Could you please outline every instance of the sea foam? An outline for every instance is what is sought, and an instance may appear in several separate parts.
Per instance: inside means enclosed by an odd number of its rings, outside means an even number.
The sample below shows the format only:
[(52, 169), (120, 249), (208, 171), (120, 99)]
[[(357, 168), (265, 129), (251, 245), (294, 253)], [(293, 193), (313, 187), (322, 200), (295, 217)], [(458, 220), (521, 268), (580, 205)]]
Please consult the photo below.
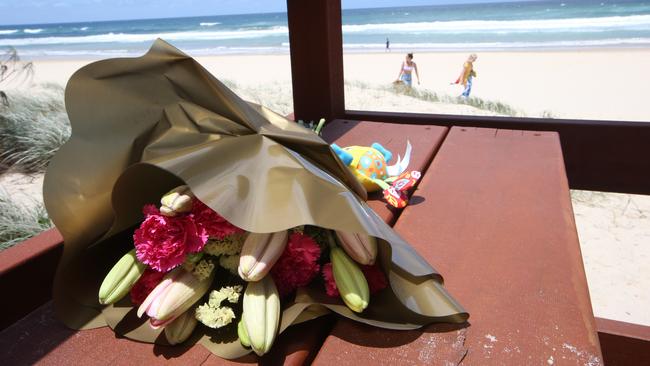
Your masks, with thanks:
[(630, 16), (618, 16), (587, 18), (552, 19), (524, 20), (471, 20), (449, 21), (390, 23), (364, 24), (357, 24), (343, 25), (343, 33), (411, 33), (416, 32), (439, 33), (500, 32), (532, 32), (547, 31), (568, 32), (572, 31), (579, 32), (596, 31), (620, 29), (650, 29), (650, 15), (632, 15)]
[(219, 40), (236, 39), (259, 38), (268, 36), (283, 35), (288, 35), (288, 28), (281, 26), (264, 29), (254, 30), (214, 31), (199, 31), (139, 34), (117, 33), (111, 33), (95, 35), (81, 36), (59, 37), (17, 38), (11, 38), (2, 40), (3, 44), (9, 46), (43, 45), (60, 44), (108, 43), (130, 43), (151, 42), (157, 38), (161, 38), (170, 41), (180, 41), (187, 40), (200, 41)]

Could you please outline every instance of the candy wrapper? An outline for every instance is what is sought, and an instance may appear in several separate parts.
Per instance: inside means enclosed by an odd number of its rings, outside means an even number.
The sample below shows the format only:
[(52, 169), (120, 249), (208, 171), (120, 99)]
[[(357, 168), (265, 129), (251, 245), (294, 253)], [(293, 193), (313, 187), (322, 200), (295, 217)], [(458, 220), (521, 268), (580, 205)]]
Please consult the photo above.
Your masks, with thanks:
[[(159, 39), (143, 57), (102, 60), (84, 67), (75, 73), (66, 87), (66, 106), (72, 126), (72, 137), (54, 157), (45, 176), (44, 197), (48, 213), (65, 239), (64, 252), (57, 271), (54, 286), (54, 302), (57, 315), (69, 327), (80, 329), (109, 326), (119, 335), (139, 341), (166, 344), (197, 341), (222, 358), (237, 358), (252, 351), (246, 347), (246, 335), (239, 327), (242, 310), (247, 323), (246, 313), (252, 305), (233, 300), (249, 291), (270, 300), (275, 291), (268, 281), (274, 277), (276, 291), (284, 285), (289, 275), (259, 278), (245, 264), (242, 270), (243, 247), (236, 258), (225, 258), (205, 253), (210, 240), (230, 240), (234, 234), (261, 236), (273, 251), (283, 253), (273, 243), (284, 241), (268, 235), (286, 233), (289, 244), (292, 235), (313, 230), (312, 238), (324, 234), (335, 243), (320, 250), (319, 277), (281, 297), (279, 305), (273, 301), (263, 303), (270, 315), (278, 305), (277, 334), (292, 325), (330, 312), (375, 326), (393, 329), (413, 329), (435, 322), (465, 323), (469, 315), (444, 289), (441, 276), (365, 204), (366, 192), (332, 150), (318, 135), (260, 106), (242, 100), (188, 56)], [(385, 288), (369, 296), (367, 308), (355, 309), (341, 297), (352, 290), (356, 283), (334, 281), (344, 287), (339, 297), (329, 296), (322, 270), (330, 261), (341, 264), (333, 270), (334, 277), (342, 278), (340, 268), (365, 268), (351, 259), (355, 249), (345, 248), (339, 233), (376, 241), (375, 268), (385, 279)], [(164, 298), (171, 293), (184, 300), (184, 306), (174, 308), (174, 319), (162, 310), (166, 308)], [(182, 238), (183, 250), (177, 252), (177, 239), (157, 248), (168, 238)], [(124, 286), (131, 288), (131, 295), (116, 300)], [(183, 194), (190, 196), (192, 208), (183, 209)], [(369, 284), (378, 274), (364, 274)], [(194, 291), (182, 292), (180, 283)], [(229, 319), (229, 326), (216, 327)], [(258, 260), (262, 252), (252, 250)], [(239, 273), (230, 271), (238, 263)], [(201, 262), (202, 254), (212, 259)]]
[(403, 173), (395, 179), (391, 186), (383, 190), (383, 198), (392, 206), (398, 208), (404, 208), (408, 203), (408, 190), (414, 187), (421, 176), (420, 171), (409, 171)]

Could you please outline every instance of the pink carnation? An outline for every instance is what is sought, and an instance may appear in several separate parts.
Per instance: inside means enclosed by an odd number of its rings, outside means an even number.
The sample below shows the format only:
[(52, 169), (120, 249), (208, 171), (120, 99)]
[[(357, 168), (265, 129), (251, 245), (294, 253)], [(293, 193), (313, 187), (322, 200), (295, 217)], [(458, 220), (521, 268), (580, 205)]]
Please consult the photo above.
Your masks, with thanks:
[[(376, 265), (364, 265), (360, 267), (368, 283), (370, 294), (374, 294), (379, 291), (387, 287), (388, 283), (384, 274), (379, 266), (375, 264)], [(332, 271), (332, 263), (328, 263), (323, 266), (322, 273), (325, 283), (326, 294), (331, 297), (339, 297), (339, 292)]]
[(325, 282), (325, 287), (327, 295), (331, 297), (339, 297), (340, 295), (337, 287), (335, 281), (333, 274), (332, 264), (331, 262), (324, 265), (322, 269), (322, 275)]
[(198, 199), (194, 199), (191, 212), (198, 227), (206, 231), (208, 236), (212, 238), (223, 239), (228, 236), (235, 234), (243, 233), (243, 230), (229, 223), (228, 221)]
[(365, 265), (361, 266), (362, 271), (367, 281), (369, 286), (369, 290), (370, 294), (374, 294), (379, 291), (387, 287), (388, 284), (385, 275), (377, 264), (373, 265)]
[(143, 303), (146, 298), (151, 292), (162, 280), (165, 275), (165, 273), (155, 271), (147, 268), (137, 282), (135, 283), (130, 292), (131, 300), (134, 305), (139, 305)]
[(271, 273), (281, 296), (285, 296), (291, 293), (299, 287), (305, 286), (309, 284), (319, 272), (320, 267), (317, 262), (321, 253), (320, 248), (313, 238), (307, 235), (300, 233), (293, 233), (290, 236), (284, 251), (273, 267)]
[(186, 254), (201, 251), (208, 239), (205, 230), (196, 225), (191, 215), (182, 215), (171, 217), (161, 215), (158, 209), (152, 205), (145, 205), (143, 211), (146, 217), (140, 227), (134, 232), (134, 242), (136, 249), (136, 256), (143, 263), (160, 272), (166, 272), (182, 263)]

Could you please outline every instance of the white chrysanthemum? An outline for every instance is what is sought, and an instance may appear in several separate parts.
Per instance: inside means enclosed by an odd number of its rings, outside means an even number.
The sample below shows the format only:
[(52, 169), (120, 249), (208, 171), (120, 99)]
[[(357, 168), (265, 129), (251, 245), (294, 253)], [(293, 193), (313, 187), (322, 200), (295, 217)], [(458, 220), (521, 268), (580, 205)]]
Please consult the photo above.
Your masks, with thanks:
[(223, 287), (219, 290), (214, 290), (210, 293), (208, 302), (207, 304), (212, 307), (219, 307), (224, 300), (227, 300), (231, 303), (237, 303), (241, 294), (243, 290), (243, 286), (239, 285), (229, 286)]
[(243, 286), (241, 285), (238, 285), (234, 286), (229, 286), (225, 287), (220, 290), (225, 296), (226, 294), (226, 299), (231, 303), (237, 303), (243, 290)]
[(210, 293), (208, 301), (206, 304), (211, 307), (216, 308), (220, 306), (223, 301), (227, 298), (227, 295), (221, 291), (214, 290)]
[(239, 285), (222, 287), (220, 290), (214, 290), (210, 292), (208, 302), (198, 307), (195, 312), (196, 319), (207, 326), (213, 328), (219, 328), (224, 326), (230, 324), (235, 317), (233, 310), (229, 307), (220, 305), (225, 299), (232, 303), (237, 303), (243, 290), (243, 286)]
[(229, 307), (213, 307), (208, 304), (203, 304), (196, 309), (195, 314), (196, 319), (205, 325), (211, 328), (220, 328), (229, 324), (235, 319), (235, 314), (233, 310)]

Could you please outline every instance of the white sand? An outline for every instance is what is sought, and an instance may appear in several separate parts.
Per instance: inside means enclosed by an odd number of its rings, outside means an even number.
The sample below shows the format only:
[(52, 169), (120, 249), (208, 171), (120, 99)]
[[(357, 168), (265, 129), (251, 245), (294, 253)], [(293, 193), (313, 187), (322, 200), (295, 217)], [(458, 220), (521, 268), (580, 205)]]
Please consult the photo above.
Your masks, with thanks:
[[(477, 73), (472, 92), (473, 96), (506, 103), (532, 117), (538, 117), (548, 113), (557, 118), (573, 118), (650, 121), (650, 110), (647, 106), (647, 97), (650, 93), (650, 83), (646, 83), (650, 56), (650, 49), (618, 50), (557, 51), (547, 52), (480, 52), (474, 66)], [(456, 96), (461, 93), (460, 87), (448, 85), (457, 78), (467, 57), (466, 53), (424, 53), (413, 55), (423, 81), (420, 87), (440, 93), (448, 93)], [(344, 57), (344, 71), (346, 81), (358, 80), (388, 84), (396, 78), (405, 55), (389, 53), (372, 54), (349, 54)], [(410, 112), (410, 106), (404, 105), (400, 111)]]
[[(645, 77), (650, 60), (650, 50), (599, 50), (595, 51), (539, 52), (481, 52), (475, 66), (478, 73), (472, 96), (507, 103), (529, 116), (539, 116), (548, 112), (556, 117), (606, 119), (650, 120), (650, 112), (645, 99), (650, 93), (650, 83), (641, 82), (640, 77)], [(650, 266), (650, 196), (635, 196), (593, 192), (573, 191), (573, 204), (595, 316), (650, 325)], [(465, 105), (426, 102), (402, 95), (396, 95), (385, 90), (374, 90), (355, 86), (354, 82), (386, 87), (396, 78), (403, 54), (348, 54), (344, 58), (346, 80), (353, 83), (345, 88), (346, 101), (348, 109), (360, 109), (459, 114), (493, 114)], [(199, 61), (218, 78), (234, 82), (234, 88), (242, 97), (268, 106), (283, 114), (292, 111), (289, 55), (201, 56)], [(458, 53), (430, 53), (414, 55), (422, 76), (422, 88), (453, 95), (460, 93), (458, 87), (448, 86), (457, 76), (466, 55)], [(74, 71), (89, 61), (36, 61), (35, 81), (65, 84)], [(6, 174), (0, 177), (0, 183), (10, 190), (22, 192), (15, 197), (40, 199), (41, 180)]]
[(572, 201), (592, 303), (595, 315), (599, 317), (646, 325), (650, 325), (650, 196), (621, 194), (585, 191), (572, 191)]
[[(232, 80), (238, 83), (249, 84), (264, 83), (291, 80), (290, 60), (289, 55), (245, 55), (241, 56), (229, 55), (217, 56), (197, 57), (196, 59), (213, 74), (218, 78)], [(35, 82), (53, 82), (65, 85), (72, 74), (81, 67), (95, 61), (86, 59), (87, 60), (43, 60), (35, 61)]]
[(12, 199), (23, 204), (31, 207), (43, 201), (42, 192), (43, 178), (43, 174), (30, 175), (26, 175), (19, 173), (8, 173), (0, 174), (0, 189), (4, 189), (10, 194)]
[[(575, 118), (650, 121), (650, 111), (645, 100), (650, 93), (650, 83), (644, 82), (650, 60), (650, 49), (613, 49), (600, 50), (537, 52), (481, 52), (474, 66), (478, 74), (475, 80), (472, 95), (484, 99), (506, 103), (528, 116), (537, 117), (544, 115), (565, 118)], [(291, 73), (289, 55), (227, 55), (202, 57), (196, 59), (218, 78), (235, 81), (239, 85), (252, 88), (273, 82), (285, 85), (290, 89)], [(377, 53), (373, 54), (345, 54), (344, 59), (345, 80), (349, 82), (359, 81), (372, 85), (388, 86), (396, 78), (404, 55), (396, 53)], [(448, 85), (458, 76), (466, 53), (416, 53), (415, 58), (422, 77), (420, 88), (455, 96), (461, 93), (460, 87)], [(415, 106), (413, 101), (393, 100), (393, 95), (375, 99), (365, 98), (361, 103), (356, 95), (346, 94), (348, 109), (369, 109), (414, 112), (459, 113), (448, 105), (431, 104)], [(64, 84), (74, 71), (90, 61), (57, 61), (36, 61), (36, 80), (56, 82)]]
[[(243, 98), (266, 106), (284, 115), (293, 112), (290, 61), (288, 55), (277, 55), (235, 56), (227, 56), (213, 56), (196, 58), (199, 62), (218, 78), (225, 81)], [(369, 89), (364, 86), (359, 87), (353, 84), (346, 86), (345, 93), (351, 109), (370, 109), (384, 111), (392, 111), (404, 109), (408, 105), (408, 111), (418, 113), (442, 113), (466, 115), (494, 115), (495, 113), (478, 109), (468, 105), (459, 104), (437, 103), (417, 99), (403, 95), (397, 95), (389, 91)], [(58, 60), (54, 61), (40, 61), (36, 63), (34, 82), (51, 82), (64, 85), (75, 70), (93, 61), (88, 60), (66, 61)], [(376, 84), (363, 79), (364, 84), (374, 85)], [(265, 65), (261, 69), (258, 65)]]

